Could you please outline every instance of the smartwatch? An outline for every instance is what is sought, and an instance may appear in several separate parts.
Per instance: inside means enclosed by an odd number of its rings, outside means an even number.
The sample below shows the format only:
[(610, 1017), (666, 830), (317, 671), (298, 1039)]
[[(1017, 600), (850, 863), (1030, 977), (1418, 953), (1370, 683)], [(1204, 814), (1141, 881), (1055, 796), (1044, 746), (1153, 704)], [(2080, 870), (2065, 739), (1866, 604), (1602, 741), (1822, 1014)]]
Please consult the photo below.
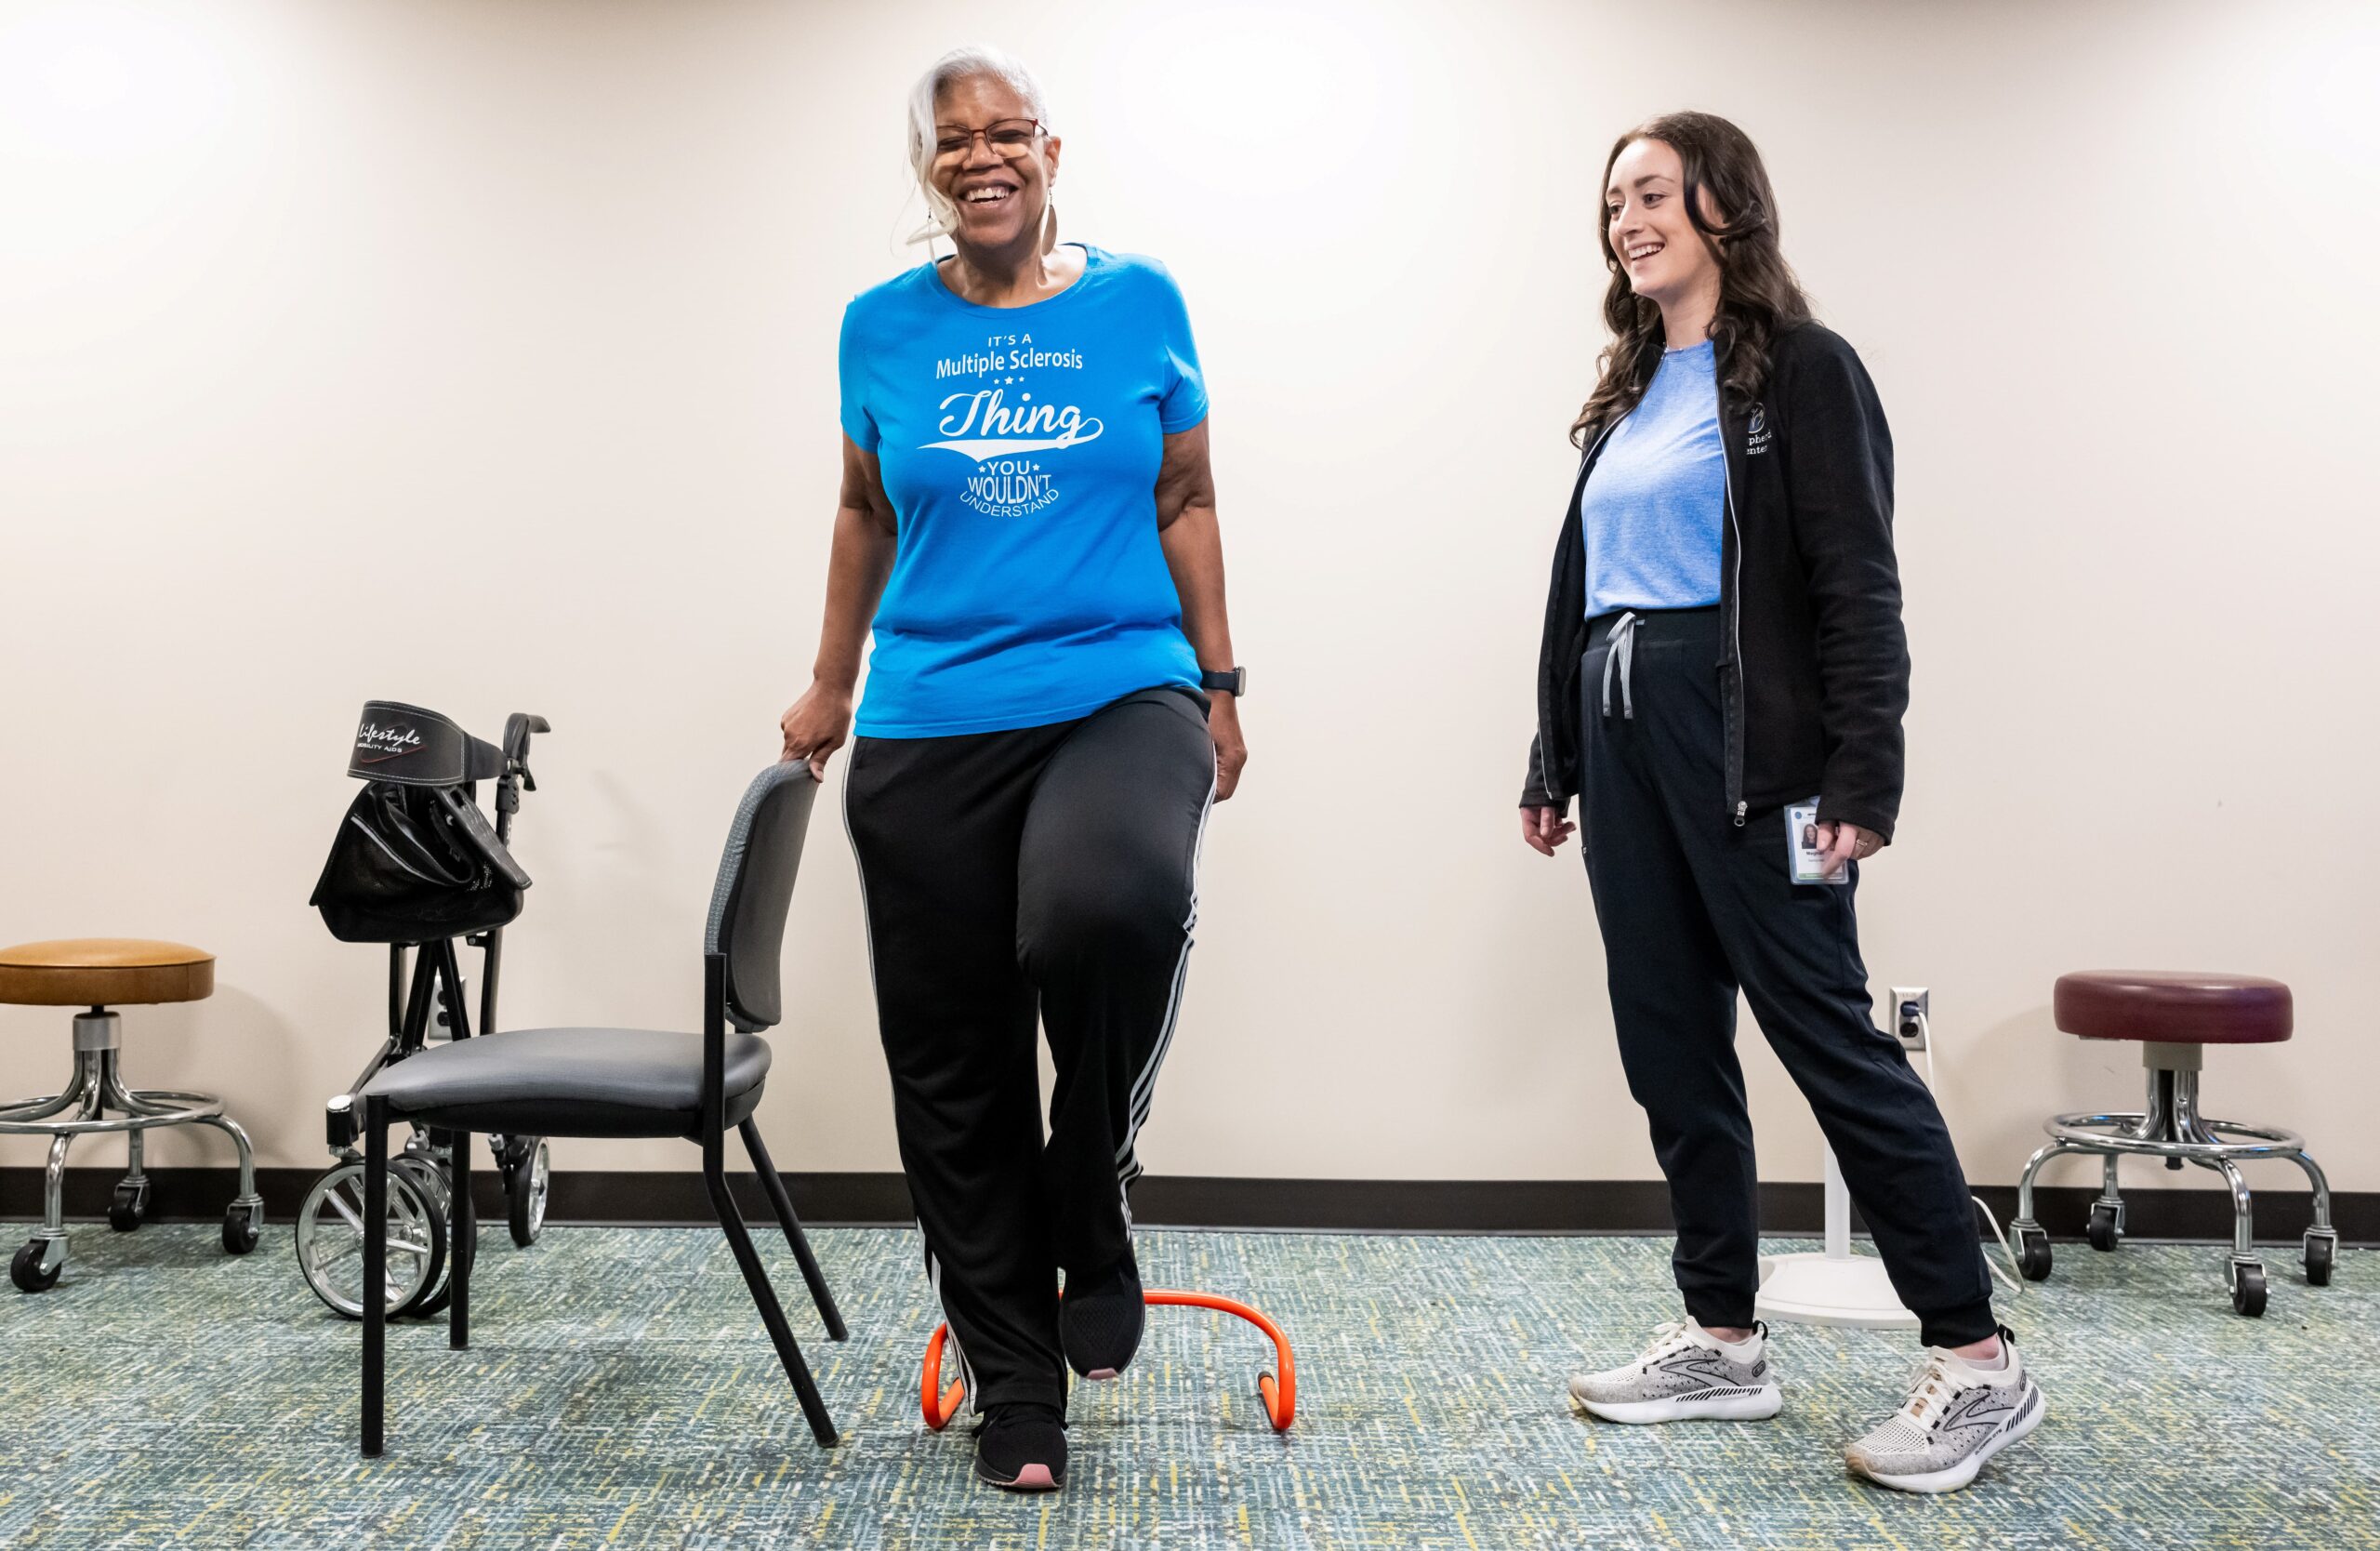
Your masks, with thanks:
[(1228, 692), (1237, 697), (1244, 697), (1248, 672), (1244, 667), (1236, 667), (1229, 669), (1201, 669), (1199, 684), (1202, 690)]

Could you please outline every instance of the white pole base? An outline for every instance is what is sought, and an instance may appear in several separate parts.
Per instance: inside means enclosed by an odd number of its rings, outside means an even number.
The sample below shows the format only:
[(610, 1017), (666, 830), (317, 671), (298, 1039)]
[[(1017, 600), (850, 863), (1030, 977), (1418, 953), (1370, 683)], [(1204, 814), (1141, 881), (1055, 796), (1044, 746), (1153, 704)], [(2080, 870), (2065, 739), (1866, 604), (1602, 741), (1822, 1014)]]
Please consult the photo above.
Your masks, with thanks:
[(1765, 1257), (1760, 1262), (1762, 1283), (1755, 1303), (1755, 1316), (1763, 1320), (1878, 1330), (1915, 1330), (1920, 1324), (1916, 1317), (1900, 1305), (1881, 1261), (1871, 1256), (1798, 1253)]

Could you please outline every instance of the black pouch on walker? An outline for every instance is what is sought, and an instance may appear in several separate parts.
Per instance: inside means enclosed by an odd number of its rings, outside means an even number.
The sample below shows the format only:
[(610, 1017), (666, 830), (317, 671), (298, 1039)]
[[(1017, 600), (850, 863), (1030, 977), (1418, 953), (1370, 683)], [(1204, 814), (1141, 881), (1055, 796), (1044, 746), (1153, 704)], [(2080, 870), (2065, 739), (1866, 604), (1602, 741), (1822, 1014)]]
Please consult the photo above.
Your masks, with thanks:
[(434, 712), (395, 702), (366, 702), (348, 773), (366, 783), (349, 809), (311, 900), (338, 941), (403, 944), (429, 942), (501, 927), (519, 916), (530, 880), (498, 838), (476, 801), (476, 782), (504, 774), (504, 753)]

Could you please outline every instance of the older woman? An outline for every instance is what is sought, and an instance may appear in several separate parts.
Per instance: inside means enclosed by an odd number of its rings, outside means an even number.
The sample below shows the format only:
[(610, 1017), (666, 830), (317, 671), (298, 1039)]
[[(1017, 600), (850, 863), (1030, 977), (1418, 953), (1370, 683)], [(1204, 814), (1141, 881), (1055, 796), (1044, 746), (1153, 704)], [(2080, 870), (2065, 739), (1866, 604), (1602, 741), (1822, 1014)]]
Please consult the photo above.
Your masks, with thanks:
[(1656, 118), (1620, 137), (1606, 165), (1601, 227), (1610, 344), (1572, 433), (1585, 455), (1562, 518), (1540, 669), (1540, 722), (1520, 804), (1523, 841), (1550, 856), (1572, 830), (1563, 813), (1575, 792), (1622, 1063), (1669, 1186), (1677, 1235), (1673, 1269), (1685, 1309), (1632, 1363), (1572, 1379), (1573, 1403), (1601, 1420), (1767, 1419), (1782, 1404), (1778, 1372), (1752, 1312), (1758, 1282), (1753, 1148), (1734, 1033), (1739, 991), (1812, 1107), (1929, 1352), (1902, 1409), (1845, 1452), (1849, 1467), (1887, 1488), (1953, 1491), (2042, 1420), (2043, 1398), (1994, 1313), (1967, 1190), (1941, 1113), (1897, 1043), (1872, 1024), (1852, 902), (1860, 863), (1890, 842), (1899, 802), (1909, 669), (1892, 534), (1892, 445), (1877, 393), (1850, 345), (1815, 322), (1778, 245), (1776, 198), (1753, 142), (1726, 119), (1687, 112)]
[[(1133, 1148), (1180, 1007), (1195, 912), (1195, 871), (1210, 805), (1231, 795), (1245, 760), (1208, 449), (1206, 392), (1182, 297), (1158, 262), (1057, 242), (1051, 194), (1062, 159), (1040, 87), (1017, 61), (972, 48), (937, 61), (913, 92), (908, 145), (931, 223), (954, 249), (858, 297), (846, 311), (840, 345), (842, 482), (814, 681), (782, 718), (785, 755), (822, 770), (851, 730), (862, 639), (873, 623), (875, 645), (845, 787), (846, 817), (859, 867), (901, 1152), (932, 1278), (981, 1412), (975, 1470), (994, 1485), (1025, 1491), (1064, 1485), (1067, 1373), (1113, 1378), (1138, 1347), (1144, 1309), (1123, 1190), (1139, 1174)], [(1037, 1080), (1036, 1019), (1046, 1030), (1057, 1079), (1045, 1138)]]

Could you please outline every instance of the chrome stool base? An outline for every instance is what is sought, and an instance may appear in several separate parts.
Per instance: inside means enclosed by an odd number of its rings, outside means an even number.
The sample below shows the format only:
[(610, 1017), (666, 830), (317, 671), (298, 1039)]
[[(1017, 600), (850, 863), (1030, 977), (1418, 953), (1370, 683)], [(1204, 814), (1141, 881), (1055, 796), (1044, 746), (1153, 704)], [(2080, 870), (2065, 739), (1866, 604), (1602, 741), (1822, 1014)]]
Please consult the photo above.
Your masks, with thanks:
[[(11, 1279), (22, 1292), (40, 1292), (55, 1285), (68, 1256), (68, 1236), (63, 1218), (64, 1172), (69, 1148), (75, 1136), (120, 1133), (126, 1133), (130, 1166), (116, 1188), (109, 1222), (119, 1231), (134, 1230), (145, 1218), (150, 1181), (144, 1168), (144, 1133), (152, 1128), (196, 1124), (218, 1129), (231, 1138), (238, 1155), (239, 1193), (227, 1211), (222, 1240), (229, 1253), (245, 1253), (255, 1247), (263, 1226), (264, 1205), (256, 1186), (252, 1147), (244, 1129), (223, 1113), (222, 1102), (210, 1094), (126, 1088), (120, 1074), (121, 1032), (119, 1015), (103, 1008), (95, 1008), (73, 1018), (75, 1069), (61, 1094), (0, 1105), (0, 1134), (39, 1134), (52, 1138), (44, 1180), (44, 1219), (11, 1262)], [(49, 1119), (72, 1111), (72, 1119)]]
[(2309, 1286), (2327, 1285), (2335, 1258), (2337, 1234), (2331, 1223), (2331, 1196), (2326, 1177), (2294, 1132), (2204, 1118), (2198, 1107), (2203, 1046), (2146, 1041), (2142, 1060), (2149, 1072), (2144, 1112), (2058, 1115), (2043, 1126), (2051, 1140), (2030, 1157), (2020, 1179), (2016, 1216), (2009, 1225), (2028, 1279), (2045, 1279), (2052, 1265), (2048, 1239), (2034, 1217), (2033, 1192), (2037, 1173), (2051, 1159), (2069, 1154), (2096, 1155), (2104, 1159), (2101, 1195), (2093, 1204), (2088, 1238), (2095, 1250), (2112, 1251), (2123, 1236), (2124, 1205), (2119, 1190), (2118, 1163), (2123, 1157), (2161, 1157), (2171, 1170), (2192, 1164), (2223, 1174), (2232, 1198), (2235, 1236), (2225, 1276), (2236, 1312), (2252, 1317), (2262, 1314), (2266, 1301), (2264, 1266), (2254, 1249), (2251, 1191), (2237, 1164), (2250, 1160), (2286, 1160), (2305, 1171), (2312, 1190), (2312, 1223), (2303, 1238), (2303, 1260)]

